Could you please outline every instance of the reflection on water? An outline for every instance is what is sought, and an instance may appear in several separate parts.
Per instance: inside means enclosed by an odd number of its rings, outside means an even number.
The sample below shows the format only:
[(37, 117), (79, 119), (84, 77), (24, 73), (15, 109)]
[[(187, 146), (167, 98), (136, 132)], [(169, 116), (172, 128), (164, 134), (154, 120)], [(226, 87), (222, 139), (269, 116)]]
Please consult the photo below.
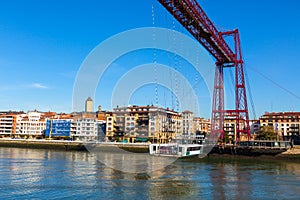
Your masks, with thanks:
[(85, 145), (89, 151), (97, 160), (110, 167), (116, 170), (128, 173), (147, 173), (155, 171), (160, 170), (171, 164), (176, 161), (177, 158), (173, 157), (158, 157), (152, 156), (148, 153), (135, 153), (124, 150), (118, 147), (110, 147), (108, 151), (106, 146), (103, 147), (99, 146), (96, 148), (89, 148)]
[[(213, 199), (298, 199), (300, 188), (300, 163), (270, 160), (266, 161), (257, 159), (209, 158), (200, 159), (196, 158), (180, 159), (163, 169), (150, 173), (126, 173), (110, 168), (99, 162), (95, 156), (87, 152), (71, 152), (47, 150), (43, 150), (8, 148), (0, 148), (0, 193), (1, 199), (31, 198), (46, 199), (58, 198), (111, 199)], [(107, 158), (111, 159), (112, 154), (107, 154)]]

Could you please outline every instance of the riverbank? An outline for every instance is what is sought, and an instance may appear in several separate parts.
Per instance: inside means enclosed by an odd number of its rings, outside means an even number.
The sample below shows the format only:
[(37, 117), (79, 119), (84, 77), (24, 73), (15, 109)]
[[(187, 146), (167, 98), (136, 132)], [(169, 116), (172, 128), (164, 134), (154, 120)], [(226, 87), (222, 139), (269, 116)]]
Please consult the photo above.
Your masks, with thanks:
[(56, 140), (44, 140), (22, 139), (0, 139), (0, 147), (26, 148), (39, 149), (53, 149), (71, 151), (85, 151), (93, 149), (98, 149), (102, 151), (109, 152), (116, 149), (116, 148), (120, 148), (126, 151), (138, 153), (148, 153), (149, 151), (149, 144), (145, 143), (118, 143), (114, 142), (98, 143), (97, 144), (93, 143), (86, 143), (79, 141)]
[[(95, 148), (100, 151), (107, 152), (113, 152), (117, 147), (122, 149), (126, 151), (137, 153), (149, 153), (149, 144), (145, 143), (116, 143), (112, 142), (104, 143), (99, 143), (95, 144), (91, 143), (85, 143), (78, 141), (49, 140), (40, 140), (18, 139), (0, 139), (0, 147), (26, 148), (39, 149), (52, 149), (70, 151), (83, 151), (92, 150), (89, 148)], [(243, 149), (227, 150), (220, 150), (217, 146), (212, 150), (208, 156), (225, 157), (256, 157), (264, 158), (281, 159), (300, 160), (300, 146), (294, 146), (293, 148), (277, 151), (273, 151), (262, 149), (255, 149), (255, 151), (244, 148)]]
[(53, 149), (71, 151), (81, 151), (86, 150), (82, 142), (69, 141), (57, 140), (40, 140), (20, 139), (0, 139), (0, 147), (6, 147), (23, 148), (42, 149)]
[(235, 150), (235, 152), (226, 151), (224, 152), (219, 152), (215, 150), (214, 150), (210, 153), (209, 153), (207, 157), (217, 157), (222, 158), (220, 157), (231, 158), (245, 158), (262, 159), (289, 160), (293, 160), (300, 161), (300, 146), (294, 146), (294, 147), (289, 149), (285, 151), (274, 154), (275, 153), (270, 153), (270, 150), (266, 151), (264, 150), (259, 153), (258, 154), (256, 149), (256, 153), (250, 154), (249, 152), (245, 154), (237, 154)]
[(286, 158), (296, 160), (300, 160), (300, 146), (298, 145), (299, 146), (294, 146), (294, 147), (290, 149), (275, 156), (277, 158)]

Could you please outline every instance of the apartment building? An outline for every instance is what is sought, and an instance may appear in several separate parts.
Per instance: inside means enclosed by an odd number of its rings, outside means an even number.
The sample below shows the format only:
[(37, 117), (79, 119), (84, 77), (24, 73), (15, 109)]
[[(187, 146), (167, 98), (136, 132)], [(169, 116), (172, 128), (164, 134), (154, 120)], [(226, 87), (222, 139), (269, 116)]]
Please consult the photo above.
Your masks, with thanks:
[(72, 120), (71, 125), (71, 134), (70, 134), (73, 139), (73, 140), (77, 140), (86, 142), (91, 141), (99, 141), (101, 137), (102, 138), (105, 137), (105, 133), (103, 133), (103, 129), (102, 125), (106, 122), (102, 120), (98, 120), (96, 114), (94, 113), (88, 113), (82, 112), (84, 113), (75, 113)]
[(24, 114), (18, 115), (16, 121), (16, 130), (15, 137), (20, 138), (40, 138), (44, 137), (44, 132), (46, 128), (46, 125), (45, 116), (42, 112), (36, 111), (29, 111), (28, 113)]
[(300, 135), (300, 112), (274, 112), (268, 113), (268, 112), (259, 118), (260, 124), (262, 126), (270, 126), (274, 128), (274, 129), (278, 134), (279, 139), (289, 140), (294, 139), (298, 139)]
[(177, 134), (182, 134), (182, 115), (172, 110), (166, 109), (161, 108), (153, 106), (129, 106), (127, 107), (120, 107), (114, 108), (113, 112), (107, 113), (106, 132), (106, 136), (107, 140), (111, 140), (117, 137), (130, 142), (145, 142), (149, 140), (154, 141), (166, 142), (175, 138)]
[(46, 120), (46, 124), (45, 137), (48, 138), (69, 138), (71, 135), (71, 127), (72, 119), (48, 119)]
[(3, 138), (9, 138), (14, 137), (15, 132), (16, 134), (16, 129), (17, 117), (22, 114), (25, 114), (22, 112), (2, 112), (0, 116), (0, 137)]
[(194, 116), (193, 112), (187, 110), (182, 112), (183, 124), (183, 135), (194, 135), (196, 134), (195, 130), (194, 121)]
[(207, 119), (199, 117), (194, 117), (193, 120), (193, 132), (197, 134), (203, 134), (210, 133), (211, 129), (211, 123), (210, 119)]

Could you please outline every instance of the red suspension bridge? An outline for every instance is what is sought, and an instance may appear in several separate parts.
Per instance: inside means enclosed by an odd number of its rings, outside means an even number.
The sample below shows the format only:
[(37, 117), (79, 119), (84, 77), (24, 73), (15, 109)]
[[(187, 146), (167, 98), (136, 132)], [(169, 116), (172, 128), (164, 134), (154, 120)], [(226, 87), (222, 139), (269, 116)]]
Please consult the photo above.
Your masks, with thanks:
[[(249, 140), (250, 138), (250, 132), (248, 108), (247, 103), (245, 79), (244, 69), (244, 65), (241, 48), (239, 32), (237, 29), (235, 30), (224, 32), (219, 31), (208, 17), (196, 0), (158, 0), (177, 21), (208, 51), (216, 60), (216, 67), (215, 72), (212, 114), (212, 125), (211, 129), (212, 135), (220, 135), (222, 140), (224, 137), (224, 132), (223, 125), (225, 115), (234, 116), (236, 121), (236, 127), (235, 127), (237, 139), (239, 141), (242, 134), (246, 135)], [(224, 109), (224, 74), (223, 72), (225, 68), (234, 68), (235, 72), (235, 110)], [(225, 36), (229, 36), (233, 38), (235, 47), (231, 48), (224, 38)]]

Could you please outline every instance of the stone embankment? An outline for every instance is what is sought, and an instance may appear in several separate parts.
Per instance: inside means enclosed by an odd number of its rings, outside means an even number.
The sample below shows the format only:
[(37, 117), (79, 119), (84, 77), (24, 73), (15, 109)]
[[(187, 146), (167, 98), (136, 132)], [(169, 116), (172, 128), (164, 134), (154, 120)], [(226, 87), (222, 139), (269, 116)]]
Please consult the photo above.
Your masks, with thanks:
[(288, 150), (277, 155), (276, 156), (276, 157), (283, 158), (296, 159), (300, 159), (300, 146), (294, 146), (294, 147)]
[(0, 147), (6, 147), (23, 148), (42, 149), (49, 149), (68, 150), (85, 150), (85, 148), (82, 142), (69, 141), (57, 140), (40, 140), (20, 139), (0, 139)]

